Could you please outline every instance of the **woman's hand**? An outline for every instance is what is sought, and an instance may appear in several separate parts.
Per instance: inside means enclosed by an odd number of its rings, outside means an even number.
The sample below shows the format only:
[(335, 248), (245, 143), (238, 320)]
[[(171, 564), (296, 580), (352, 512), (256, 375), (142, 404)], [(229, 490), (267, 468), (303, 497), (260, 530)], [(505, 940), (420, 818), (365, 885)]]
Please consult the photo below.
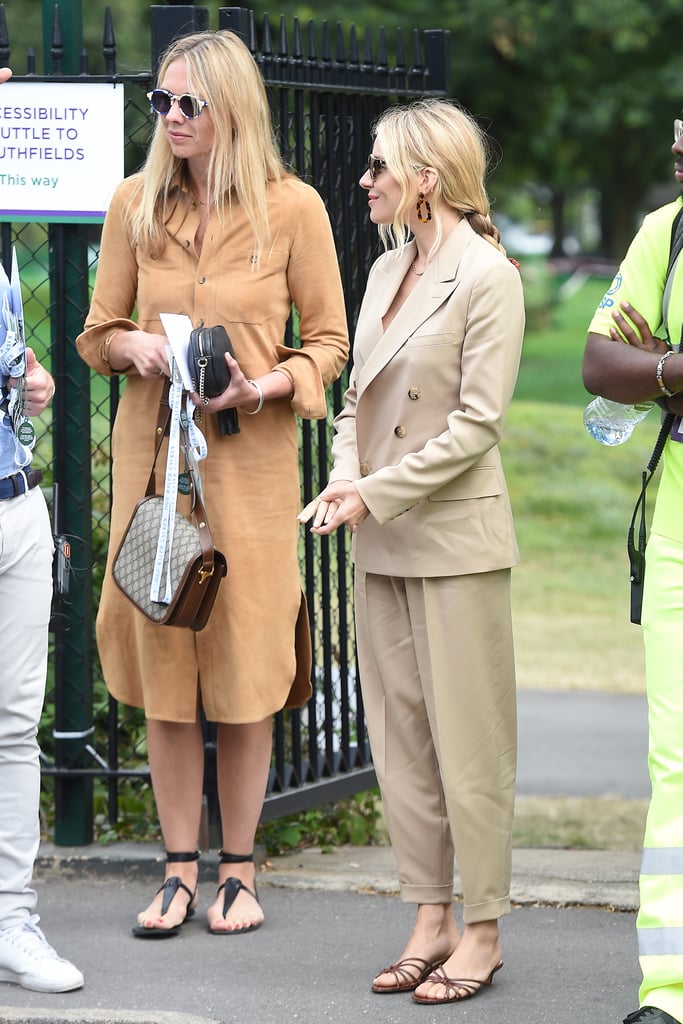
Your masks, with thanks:
[(294, 391), (292, 381), (286, 372), (276, 369), (258, 378), (258, 382), (253, 382), (245, 376), (238, 363), (230, 354), (225, 353), (225, 358), (230, 374), (230, 381), (227, 388), (222, 393), (203, 404), (198, 394), (192, 393), (194, 404), (210, 413), (229, 408), (239, 408), (248, 413), (254, 413), (262, 408), (264, 402), (276, 399), (291, 399)]
[(193, 393), (192, 398), (196, 406), (210, 413), (229, 408), (243, 408), (248, 412), (255, 411), (261, 398), (258, 390), (244, 375), (237, 361), (230, 354), (226, 353), (224, 357), (230, 373), (230, 380), (226, 389), (219, 395), (210, 399), (205, 405), (197, 394)]
[(665, 341), (653, 335), (645, 318), (633, 307), (628, 303), (620, 303), (620, 312), (613, 312), (612, 317), (616, 326), (610, 329), (610, 336), (613, 340), (621, 342), (625, 341), (634, 347), (647, 351), (662, 353), (666, 352), (669, 347)]
[(369, 516), (369, 510), (363, 501), (353, 481), (340, 480), (330, 484), (300, 512), (297, 518), (300, 523), (308, 523), (312, 518), (311, 532), (323, 535), (330, 534), (343, 525), (348, 525), (353, 532)]
[(164, 336), (139, 330), (114, 332), (109, 343), (107, 357), (111, 369), (117, 373), (134, 366), (141, 377), (148, 379), (169, 374), (169, 364), (167, 355), (168, 339)]

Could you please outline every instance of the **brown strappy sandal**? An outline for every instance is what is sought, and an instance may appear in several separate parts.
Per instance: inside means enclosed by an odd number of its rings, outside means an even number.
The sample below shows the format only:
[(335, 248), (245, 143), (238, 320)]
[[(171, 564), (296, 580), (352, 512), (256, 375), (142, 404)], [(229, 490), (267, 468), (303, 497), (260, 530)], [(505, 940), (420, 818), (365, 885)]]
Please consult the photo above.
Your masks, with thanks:
[(487, 978), (483, 980), (449, 978), (442, 967), (438, 968), (424, 980), (435, 984), (441, 984), (445, 990), (444, 995), (440, 997), (421, 997), (413, 993), (413, 1002), (424, 1004), (441, 1004), (462, 1001), (474, 997), (484, 988), (492, 985), (494, 974), (503, 967), (502, 959), (492, 970)]
[(377, 973), (376, 978), (383, 974), (393, 974), (395, 979), (395, 985), (389, 986), (376, 985), (373, 981), (372, 992), (379, 994), (389, 994), (414, 991), (434, 971), (444, 963), (446, 958), (431, 962), (419, 957), (406, 957), (395, 964), (389, 965)]

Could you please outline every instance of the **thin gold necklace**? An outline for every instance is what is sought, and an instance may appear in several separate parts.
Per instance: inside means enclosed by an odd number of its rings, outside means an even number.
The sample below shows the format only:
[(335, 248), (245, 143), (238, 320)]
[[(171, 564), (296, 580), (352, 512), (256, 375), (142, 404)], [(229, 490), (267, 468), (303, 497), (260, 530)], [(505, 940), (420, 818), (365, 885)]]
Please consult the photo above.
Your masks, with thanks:
[(411, 269), (415, 275), (420, 277), (424, 275), (425, 271), (420, 272), (416, 270), (416, 268), (417, 256), (413, 261), (411, 265)]

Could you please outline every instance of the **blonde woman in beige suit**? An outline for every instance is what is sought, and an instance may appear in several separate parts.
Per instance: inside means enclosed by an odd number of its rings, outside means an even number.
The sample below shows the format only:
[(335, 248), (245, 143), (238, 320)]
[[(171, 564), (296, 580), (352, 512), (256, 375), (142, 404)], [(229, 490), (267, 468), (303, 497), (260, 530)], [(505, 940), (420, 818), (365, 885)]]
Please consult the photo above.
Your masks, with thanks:
[[(447, 100), (427, 100), (386, 111), (375, 125), (372, 155), (360, 183), (387, 250), (372, 267), (355, 334), (354, 365), (343, 409), (335, 422), (334, 465), (327, 488), (299, 514), (315, 533), (326, 535), (345, 523), (354, 534), (356, 624), (359, 664), (371, 744), (404, 900), (417, 905), (415, 926), (396, 962), (376, 974), (371, 988), (379, 994), (411, 992), (417, 1002), (446, 1003), (470, 998), (490, 983), (503, 961), (497, 920), (510, 910), (511, 837), (516, 761), (516, 696), (510, 605), (510, 568), (519, 560), (510, 505), (498, 447), (517, 375), (524, 325), (523, 297), (519, 271), (506, 257), (490, 217), (485, 184), (486, 140), (472, 118)], [(455, 858), (463, 890), (463, 930), (458, 928), (452, 906)]]

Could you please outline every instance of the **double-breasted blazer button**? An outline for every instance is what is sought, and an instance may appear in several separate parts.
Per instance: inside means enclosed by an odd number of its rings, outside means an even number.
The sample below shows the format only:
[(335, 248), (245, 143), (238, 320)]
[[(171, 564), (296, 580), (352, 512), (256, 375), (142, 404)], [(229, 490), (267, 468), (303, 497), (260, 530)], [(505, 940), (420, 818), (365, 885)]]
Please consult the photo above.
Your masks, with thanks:
[(406, 427), (402, 425), (395, 426), (394, 433), (396, 437), (403, 438), (407, 435), (407, 431)]
[(414, 401), (419, 399), (421, 396), (421, 389), (418, 387), (411, 387), (408, 392), (409, 399)]
[(360, 461), (360, 472), (362, 477), (367, 477), (370, 473), (370, 464), (364, 461)]

